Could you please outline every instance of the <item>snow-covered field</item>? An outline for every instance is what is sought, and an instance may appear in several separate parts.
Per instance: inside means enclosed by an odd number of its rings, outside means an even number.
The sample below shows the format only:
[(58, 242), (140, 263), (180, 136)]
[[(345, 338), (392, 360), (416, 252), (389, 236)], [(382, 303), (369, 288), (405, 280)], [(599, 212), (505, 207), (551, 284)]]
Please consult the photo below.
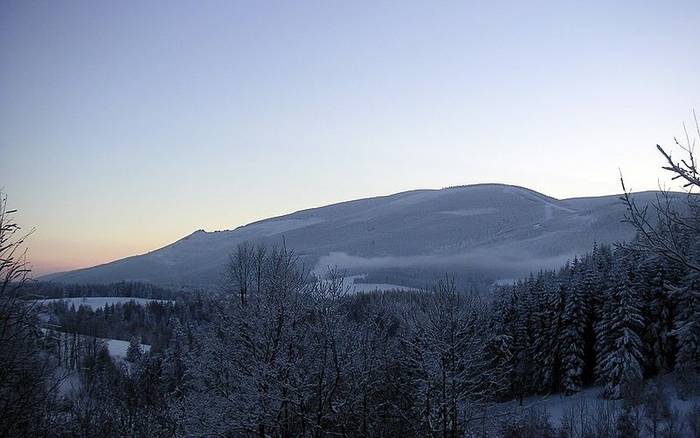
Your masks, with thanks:
[(151, 302), (159, 302), (168, 303), (173, 301), (141, 298), (125, 297), (79, 297), (75, 298), (70, 298), (52, 299), (38, 300), (39, 303), (44, 304), (50, 304), (56, 302), (66, 302), (68, 306), (73, 305), (77, 308), (82, 305), (88, 306), (93, 310), (105, 307), (105, 305), (113, 305), (119, 303), (123, 304), (129, 302), (135, 302), (136, 304), (145, 305)]
[(365, 278), (367, 274), (360, 274), (343, 277), (343, 288), (347, 290), (348, 293), (352, 294), (366, 292), (385, 291), (394, 290), (415, 291), (417, 289), (399, 285), (384, 283), (368, 283), (354, 282), (357, 280), (361, 280)]
[[(110, 356), (117, 358), (125, 358), (130, 342), (126, 341), (111, 339), (102, 339), (106, 343)], [(145, 344), (141, 344), (141, 347), (144, 352), (149, 352), (151, 347), (150, 345)]]
[(349, 289), (349, 293), (356, 293), (380, 291), (395, 290), (414, 291), (418, 289), (398, 285), (383, 283), (355, 283), (356, 278), (360, 279), (364, 278), (364, 275), (356, 275), (354, 276), (345, 277), (344, 283)]
[[(592, 387), (570, 396), (559, 394), (544, 396), (534, 396), (525, 398), (521, 407), (517, 400), (499, 404), (488, 411), (493, 418), (510, 413), (516, 416), (524, 415), (530, 412), (544, 412), (550, 419), (552, 426), (557, 428), (565, 424), (567, 418), (580, 421), (582, 417), (594, 417), (605, 412), (610, 413), (619, 412), (622, 408), (622, 401), (605, 399), (601, 397), (602, 387)], [(671, 410), (675, 410), (682, 418), (689, 414), (695, 405), (700, 404), (700, 394), (684, 400), (679, 396), (670, 378), (662, 377), (644, 383), (648, 385), (653, 381), (662, 388), (668, 397)]]
[[(124, 358), (128, 349), (130, 343), (127, 341), (105, 338), (97, 338), (105, 342), (105, 343), (109, 352), (110, 356), (117, 358)], [(60, 335), (64, 332), (59, 332), (55, 330), (45, 328), (41, 328), (41, 331), (45, 333), (54, 333)], [(146, 344), (141, 344), (141, 347), (144, 352), (149, 352), (151, 347), (150, 345)], [(78, 335), (91, 340), (96, 338), (90, 336), (84, 335)]]
[(555, 427), (561, 425), (561, 420), (567, 415), (573, 412), (588, 411), (603, 405), (610, 405), (609, 408), (617, 408), (620, 402), (618, 401), (602, 399), (599, 395), (603, 389), (599, 387), (592, 387), (584, 390), (576, 394), (569, 396), (562, 394), (558, 394), (543, 396), (534, 396), (523, 399), (522, 406), (515, 400), (497, 405), (495, 409), (497, 413), (511, 412), (515, 414), (520, 414), (530, 411), (539, 410), (547, 413)]

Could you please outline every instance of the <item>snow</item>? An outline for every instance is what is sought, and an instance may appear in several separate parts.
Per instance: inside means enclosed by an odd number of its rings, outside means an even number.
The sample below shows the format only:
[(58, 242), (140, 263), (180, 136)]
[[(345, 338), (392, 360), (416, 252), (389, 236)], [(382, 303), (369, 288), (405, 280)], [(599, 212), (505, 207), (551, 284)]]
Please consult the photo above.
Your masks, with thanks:
[[(124, 358), (128, 349), (130, 342), (126, 341), (108, 338), (96, 338), (105, 342), (110, 356), (117, 358)], [(55, 333), (62, 334), (64, 333), (53, 329), (44, 328), (39, 329), (45, 333)], [(149, 353), (151, 346), (147, 344), (140, 344), (143, 351)], [(95, 339), (95, 337), (86, 335), (78, 335), (84, 338), (91, 339)]]
[[(302, 211), (253, 223), (224, 232), (197, 232), (172, 244), (144, 255), (124, 259), (96, 267), (43, 277), (50, 280), (72, 283), (106, 283), (125, 280), (140, 281), (175, 287), (218, 286), (223, 268), (238, 244), (247, 241), (253, 243), (278, 244), (283, 241), (310, 266), (336, 265), (342, 269), (364, 272), (374, 269), (411, 269), (419, 265), (427, 281), (459, 264), (473, 270), (490, 270), (497, 265), (500, 277), (521, 277), (534, 270), (559, 267), (566, 259), (589, 250), (594, 243), (609, 243), (631, 239), (635, 235), (630, 225), (622, 222), (625, 210), (616, 196), (589, 199), (561, 201), (524, 188), (494, 184), (486, 184), (441, 190), (420, 190), (346, 202)], [(337, 263), (332, 255), (345, 254), (344, 263)]]
[[(521, 408), (517, 400), (499, 404), (493, 408), (492, 413), (496, 414), (510, 412), (517, 414), (541, 409), (547, 413), (554, 427), (561, 426), (563, 418), (574, 417), (584, 414), (593, 414), (601, 409), (605, 409), (614, 412), (622, 407), (622, 400), (611, 400), (602, 398), (603, 386), (598, 386), (585, 389), (570, 396), (566, 396), (562, 393), (544, 396), (532, 396), (524, 399)], [(671, 408), (676, 409), (683, 415), (690, 411), (696, 403), (700, 402), (700, 396), (693, 397), (686, 400), (681, 400), (672, 386), (668, 384), (664, 385), (669, 394)]]
[(544, 408), (550, 416), (552, 423), (556, 426), (560, 425), (562, 419), (570, 412), (576, 412), (582, 409), (586, 410), (590, 410), (601, 404), (607, 404), (618, 405), (620, 401), (601, 399), (600, 395), (603, 389), (602, 387), (592, 387), (570, 396), (559, 394), (542, 397), (532, 397), (525, 400), (523, 404)]
[(391, 205), (396, 206), (408, 206), (417, 204), (431, 200), (444, 194), (444, 191), (422, 190), (417, 190), (412, 192), (397, 194), (396, 197), (391, 201)]
[[(110, 356), (117, 358), (125, 358), (130, 343), (127, 341), (112, 339), (102, 339), (106, 343)], [(149, 352), (151, 347), (147, 344), (141, 344), (141, 347), (144, 352)]]
[(78, 372), (68, 370), (60, 366), (54, 370), (54, 377), (58, 382), (57, 392), (60, 397), (66, 397), (79, 391), (83, 387)]
[[(386, 283), (367, 283), (355, 282), (355, 280), (361, 280), (365, 278), (367, 274), (361, 274), (357, 275), (344, 276), (342, 279), (343, 281), (343, 289), (347, 291), (347, 293), (352, 294), (368, 292), (398, 290), (411, 291), (416, 291), (417, 289), (404, 286)], [(321, 272), (317, 272), (316, 275), (321, 274)], [(321, 281), (325, 282), (328, 280), (323, 280)]]
[(491, 207), (484, 207), (482, 208), (472, 208), (456, 210), (448, 211), (442, 211), (441, 214), (448, 214), (465, 217), (474, 216), (497, 213), (499, 211), (495, 208)]
[(312, 218), (298, 219), (288, 219), (270, 220), (253, 223), (245, 226), (246, 231), (254, 231), (264, 236), (270, 236), (290, 231), (296, 229), (325, 222), (323, 218), (313, 217)]
[(517, 283), (518, 279), (508, 278), (504, 278), (502, 279), (498, 279), (494, 281), (493, 285), (496, 286), (509, 286), (514, 285)]
[(94, 310), (105, 307), (105, 305), (113, 305), (119, 303), (123, 304), (129, 302), (133, 302), (140, 305), (146, 305), (150, 302), (173, 303), (173, 301), (141, 298), (125, 297), (78, 297), (76, 298), (46, 299), (42, 300), (37, 300), (38, 303), (45, 305), (63, 301), (69, 306), (74, 305), (76, 308), (82, 305), (87, 306)]
[(545, 209), (545, 220), (551, 219), (553, 213), (552, 209), (556, 209), (568, 213), (576, 213), (576, 210), (557, 204), (555, 199), (547, 197), (544, 195), (519, 187), (507, 187), (503, 189), (503, 193), (512, 193), (532, 201), (544, 203)]
[(383, 283), (356, 283), (355, 279), (365, 279), (366, 273), (361, 275), (356, 275), (344, 277), (344, 285), (349, 288), (349, 293), (356, 293), (380, 291), (395, 290), (415, 291), (418, 289), (393, 284)]

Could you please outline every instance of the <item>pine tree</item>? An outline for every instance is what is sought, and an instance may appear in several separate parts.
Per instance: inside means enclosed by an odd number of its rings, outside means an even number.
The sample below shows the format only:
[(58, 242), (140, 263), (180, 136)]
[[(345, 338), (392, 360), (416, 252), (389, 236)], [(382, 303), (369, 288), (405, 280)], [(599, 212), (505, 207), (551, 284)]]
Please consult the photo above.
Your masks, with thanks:
[(640, 263), (638, 278), (634, 288), (643, 299), (643, 316), (647, 322), (643, 333), (644, 349), (648, 356), (647, 365), (648, 375), (654, 375), (660, 372), (669, 371), (673, 368), (675, 349), (675, 340), (672, 335), (675, 312), (675, 300), (666, 287), (667, 278), (666, 271), (663, 261), (657, 257), (652, 257)]
[(181, 388), (184, 382), (185, 372), (185, 360), (188, 349), (186, 334), (178, 318), (172, 318), (170, 324), (173, 328), (168, 348), (164, 351), (163, 371), (161, 380), (168, 392), (173, 392)]
[(500, 374), (499, 387), (495, 392), (500, 396), (507, 394), (512, 395), (515, 377), (514, 374), (516, 362), (515, 357), (515, 321), (517, 317), (518, 310), (516, 306), (515, 292), (512, 287), (508, 287), (501, 290), (494, 304), (493, 316), (491, 325), (491, 329), (493, 334), (487, 346), (488, 358), (491, 369), (496, 370)]
[(130, 339), (130, 343), (126, 353), (126, 361), (133, 363), (137, 362), (143, 356), (143, 352), (140, 341), (137, 337), (133, 337)]
[(582, 288), (579, 282), (579, 261), (575, 258), (571, 266), (565, 305), (561, 338), (562, 352), (562, 386), (568, 396), (582, 390), (585, 361), (584, 356), (584, 334), (586, 323), (586, 311)]
[(607, 308), (606, 316), (599, 327), (603, 335), (612, 343), (607, 346), (607, 351), (603, 351), (600, 364), (601, 377), (605, 385), (605, 395), (611, 398), (619, 398), (625, 385), (643, 378), (643, 363), (642, 342), (639, 334), (644, 326), (644, 322), (641, 313), (639, 300), (631, 288), (629, 275), (625, 268), (620, 270), (615, 277), (615, 285), (611, 288), (607, 298), (610, 304)]
[(671, 293), (678, 301), (678, 309), (672, 334), (677, 339), (678, 349), (676, 359), (676, 369), (683, 370), (691, 370), (700, 371), (700, 273), (696, 272), (688, 273), (680, 286), (671, 289)]
[(559, 285), (559, 280), (552, 280), (552, 284), (549, 286), (547, 306), (549, 318), (547, 330), (545, 337), (547, 341), (544, 364), (548, 379), (542, 380), (547, 386), (542, 390), (558, 392), (561, 390), (560, 384), (562, 380), (562, 345), (560, 341), (560, 335), (562, 331), (563, 325), (565, 306), (565, 289)]
[(538, 392), (548, 392), (556, 389), (555, 387), (558, 382), (554, 369), (559, 359), (558, 356), (559, 352), (558, 337), (560, 321), (560, 296), (551, 272), (539, 274), (535, 291), (533, 312), (532, 355), (535, 366), (534, 375), (534, 389)]
[(582, 262), (582, 272), (581, 276), (582, 298), (586, 310), (584, 334), (584, 369), (583, 380), (584, 384), (591, 384), (595, 382), (596, 355), (595, 351), (596, 339), (596, 332), (595, 325), (602, 307), (601, 284), (600, 273), (598, 267), (597, 259), (599, 251), (597, 245), (594, 245), (593, 252), (586, 255)]

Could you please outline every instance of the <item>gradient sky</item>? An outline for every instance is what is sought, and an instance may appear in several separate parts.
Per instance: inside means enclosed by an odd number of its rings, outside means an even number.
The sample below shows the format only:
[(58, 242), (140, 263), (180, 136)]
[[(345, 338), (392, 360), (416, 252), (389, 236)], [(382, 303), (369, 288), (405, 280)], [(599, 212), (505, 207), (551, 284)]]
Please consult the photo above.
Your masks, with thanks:
[(655, 143), (669, 144), (700, 105), (700, 2), (522, 1), (511, 2), (207, 1), (175, 2), (145, 1), (1, 1), (0, 6), (0, 183), (25, 227), (36, 226), (29, 252), (36, 273), (93, 265), (156, 248), (199, 229), (228, 229), (262, 218), (339, 201), (407, 190), (483, 182), (503, 182), (525, 186), (558, 198), (618, 193), (618, 166), (634, 190), (654, 189), (661, 174)]

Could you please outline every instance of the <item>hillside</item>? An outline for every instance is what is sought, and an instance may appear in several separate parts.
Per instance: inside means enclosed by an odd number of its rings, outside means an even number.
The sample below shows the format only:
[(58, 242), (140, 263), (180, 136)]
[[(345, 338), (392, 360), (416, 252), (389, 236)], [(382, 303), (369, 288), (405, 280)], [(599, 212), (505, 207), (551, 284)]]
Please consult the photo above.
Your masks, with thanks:
[[(420, 282), (445, 272), (470, 272), (485, 281), (516, 277), (544, 267), (555, 267), (574, 255), (588, 251), (595, 242), (609, 243), (633, 238), (632, 227), (622, 222), (625, 210), (617, 195), (559, 200), (525, 188), (498, 184), (481, 184), (434, 190), (416, 190), (385, 196), (350, 201), (301, 211), (256, 222), (227, 231), (207, 232), (200, 230), (158, 250), (85, 269), (47, 275), (43, 280), (71, 283), (106, 283), (124, 280), (151, 282), (159, 285), (181, 287), (205, 287), (219, 285), (228, 255), (244, 240), (278, 245), (282, 240), (300, 256), (306, 266), (321, 271), (330, 266), (338, 266), (353, 274), (368, 274), (378, 282), (407, 283), (406, 278)], [(653, 191), (635, 194), (640, 205), (648, 202), (656, 195)]]

